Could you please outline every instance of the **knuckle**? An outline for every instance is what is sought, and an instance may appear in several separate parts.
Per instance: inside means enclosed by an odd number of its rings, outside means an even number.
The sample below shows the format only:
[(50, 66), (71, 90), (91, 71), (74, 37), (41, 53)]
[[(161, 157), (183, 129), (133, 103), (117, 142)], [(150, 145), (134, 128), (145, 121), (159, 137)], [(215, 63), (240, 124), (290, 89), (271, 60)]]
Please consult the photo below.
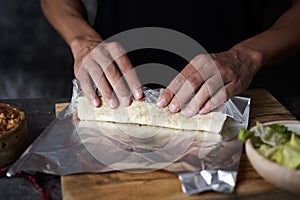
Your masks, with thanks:
[(89, 63), (91, 63), (93, 59), (91, 54), (86, 55), (85, 58), (84, 56), (80, 62), (81, 63), (81, 67), (85, 67), (84, 68), (88, 67)]
[(109, 43), (111, 47), (118, 48), (121, 46), (119, 42), (115, 41)]
[(208, 87), (207, 83), (204, 83), (200, 89), (197, 94), (197, 98), (199, 99), (201, 98), (202, 100), (209, 97), (211, 93), (209, 88)]
[(74, 69), (75, 72), (74, 75), (79, 81), (86, 79), (87, 79), (87, 72), (85, 70), (79, 69)]
[(108, 48), (113, 50), (122, 51), (123, 49), (123, 48), (119, 42), (114, 41), (109, 43), (108, 44)]
[(206, 86), (207, 90), (206, 88), (206, 93), (211, 96), (214, 94), (218, 87), (214, 84), (212, 83), (207, 83)]
[(205, 54), (199, 54), (193, 58), (192, 61), (194, 61), (196, 63), (206, 61), (208, 61), (208, 56)]
[(123, 72), (124, 70), (124, 73), (129, 72), (131, 69), (132, 71), (132, 66), (129, 64), (124, 62), (122, 63), (121, 64), (120, 69), (121, 67)]
[(106, 49), (110, 54), (111, 58), (114, 60), (115, 60), (119, 59), (122, 55), (126, 54), (126, 51), (125, 50), (119, 42), (111, 42), (107, 45)]
[(221, 86), (217, 83), (215, 82), (217, 81), (210, 81), (205, 83), (206, 91), (207, 95), (212, 96), (220, 87)]
[(113, 96), (113, 91), (108, 87), (102, 87), (100, 90), (102, 97), (103, 95), (104, 100), (108, 100), (112, 98)]
[(174, 85), (180, 85), (186, 80), (185, 76), (181, 73), (174, 79)]
[(204, 59), (205, 58), (204, 54), (200, 54), (196, 55), (193, 59), (195, 61), (199, 61)]
[(99, 87), (102, 87), (103, 83), (104, 79), (105, 80), (103, 75), (99, 74), (101, 75), (97, 75), (93, 78), (93, 82)]
[(91, 56), (94, 57), (98, 57), (99, 55), (102, 56), (109, 56), (109, 52), (105, 49), (104, 45), (100, 45), (93, 49), (92, 53), (91, 51)]
[(191, 86), (193, 90), (197, 89), (198, 88), (200, 84), (199, 81), (199, 77), (194, 75), (190, 77), (188, 81), (190, 86)]
[(91, 83), (90, 82), (90, 81), (88, 77), (84, 76), (78, 76), (78, 78), (80, 85), (85, 86)]
[(109, 76), (113, 77), (117, 77), (119, 74), (119, 72), (117, 68), (113, 65), (112, 65), (108, 67), (107, 67), (105, 75), (106, 74)]
[(169, 102), (174, 96), (173, 92), (169, 89), (168, 88), (164, 90), (160, 96), (163, 98), (167, 99)]

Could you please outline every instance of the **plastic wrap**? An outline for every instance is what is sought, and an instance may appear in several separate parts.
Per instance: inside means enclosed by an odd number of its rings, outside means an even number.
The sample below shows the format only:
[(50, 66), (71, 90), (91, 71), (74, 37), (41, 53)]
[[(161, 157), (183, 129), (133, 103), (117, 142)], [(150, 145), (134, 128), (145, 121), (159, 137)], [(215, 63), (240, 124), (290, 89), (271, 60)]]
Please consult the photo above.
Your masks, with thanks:
[[(243, 144), (236, 140), (238, 132), (241, 127), (247, 127), (248, 123), (250, 104), (250, 99), (236, 96), (226, 102), (224, 111), (228, 115), (223, 128), (221, 134), (213, 134), (205, 133), (201, 134), (189, 133), (178, 130), (163, 130), (146, 127), (139, 127), (117, 126), (110, 123), (102, 123), (90, 121), (79, 121), (74, 117), (77, 103), (77, 97), (82, 94), (76, 80), (74, 80), (72, 101), (50, 124), (10, 168), (7, 175), (11, 176), (20, 171), (32, 173), (37, 172), (59, 175), (66, 175), (80, 173), (99, 173), (113, 171), (142, 172), (162, 169), (176, 173), (182, 184), (182, 190), (187, 194), (199, 193), (209, 190), (227, 193), (233, 192), (235, 186)], [(163, 89), (155, 90), (144, 87), (145, 101), (154, 102)]]

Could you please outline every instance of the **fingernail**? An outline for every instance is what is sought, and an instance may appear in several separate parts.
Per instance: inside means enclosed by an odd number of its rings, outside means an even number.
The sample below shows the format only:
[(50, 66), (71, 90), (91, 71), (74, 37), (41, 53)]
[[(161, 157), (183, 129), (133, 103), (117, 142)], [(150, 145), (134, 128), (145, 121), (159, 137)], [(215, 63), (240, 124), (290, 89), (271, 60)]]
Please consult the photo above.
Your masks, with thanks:
[(174, 113), (175, 111), (176, 113), (178, 109), (177, 108), (174, 104), (170, 104), (169, 106), (169, 110)]
[(158, 99), (157, 104), (159, 107), (164, 107), (166, 102), (166, 101), (163, 97), (162, 99)]
[(199, 114), (206, 114), (207, 112), (207, 111), (204, 107), (199, 110)]
[(136, 99), (140, 99), (143, 95), (142, 96), (142, 91), (139, 89), (135, 89), (134, 92), (134, 96)]
[(117, 103), (116, 100), (112, 99), (109, 99), (108, 104), (110, 108), (114, 108), (117, 107)]
[(128, 106), (130, 103), (130, 98), (126, 97), (121, 97), (120, 99), (120, 103), (125, 106)]
[(187, 108), (183, 110), (183, 114), (186, 116), (193, 116), (194, 114), (194, 113), (191, 109)]
[(100, 101), (99, 103), (99, 99), (95, 98), (92, 100), (92, 104), (96, 107), (99, 107)]

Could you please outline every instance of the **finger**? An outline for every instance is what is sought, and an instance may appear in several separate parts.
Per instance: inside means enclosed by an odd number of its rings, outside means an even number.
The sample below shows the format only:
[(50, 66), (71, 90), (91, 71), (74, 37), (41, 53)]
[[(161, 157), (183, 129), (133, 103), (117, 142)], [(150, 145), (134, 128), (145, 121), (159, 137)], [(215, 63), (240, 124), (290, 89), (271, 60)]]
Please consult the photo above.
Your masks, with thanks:
[[(205, 55), (198, 55), (190, 61), (190, 62), (173, 80), (167, 88), (159, 97), (157, 101), (157, 105), (160, 107), (164, 107), (168, 105), (170, 103), (174, 96), (180, 89), (183, 83), (192, 75), (196, 73), (202, 74), (201, 73), (201, 69), (207, 61), (207, 56)], [(175, 111), (179, 109), (175, 106), (171, 105), (169, 109)], [(175, 104), (178, 105), (178, 103)], [(196, 67), (199, 66), (201, 67)]]
[(168, 105), (171, 101), (184, 82), (185, 81), (185, 77), (181, 74), (183, 73), (179, 73), (172, 81), (169, 85), (160, 95), (157, 100), (157, 105), (160, 107), (164, 107)]
[(141, 99), (143, 96), (143, 92), (141, 88), (141, 84), (134, 69), (132, 64), (129, 59), (125, 51), (122, 46), (118, 43), (117, 42), (113, 42), (107, 47), (109, 51), (112, 58), (118, 66), (125, 79), (127, 84), (135, 99)]
[(88, 67), (89, 73), (93, 81), (100, 92), (103, 99), (108, 104), (110, 108), (116, 108), (118, 105), (118, 101), (113, 92), (102, 70), (99, 65), (95, 61), (91, 60), (87, 63), (90, 66)]
[(121, 104), (127, 106), (131, 104), (131, 98), (127, 88), (126, 87), (122, 77), (117, 67), (112, 63), (104, 72), (106, 77), (113, 89), (117, 97)]
[(113, 61), (108, 53), (104, 50), (100, 48), (97, 48), (93, 53), (93, 57), (98, 64), (102, 69), (106, 77), (106, 78), (114, 91), (118, 99), (122, 105), (128, 105), (131, 103), (131, 99), (128, 91), (126, 87), (118, 69), (113, 62)]
[[(192, 116), (199, 112), (200, 110), (206, 103), (208, 101), (214, 97), (218, 90), (224, 86), (222, 79), (217, 75), (210, 77), (205, 83), (204, 83), (196, 94), (190, 101), (184, 109), (183, 112), (184, 115), (188, 116)], [(211, 103), (213, 102), (216, 104), (220, 103), (219, 102), (216, 98), (217, 102), (212, 101)], [(210, 106), (209, 104), (206, 106)]]
[(174, 93), (168, 88), (166, 88), (159, 96), (157, 100), (157, 105), (160, 107), (164, 107), (169, 104), (169, 102), (173, 99), (174, 95)]
[(222, 104), (226, 102), (228, 99), (228, 97), (226, 93), (226, 87), (228, 86), (222, 86), (224, 87), (220, 87), (218, 91), (206, 101), (204, 105), (200, 109), (199, 114), (205, 114), (212, 111), (213, 110), (218, 107)]
[(193, 73), (184, 83), (180, 89), (172, 100), (169, 105), (169, 110), (174, 113), (174, 112), (178, 112), (188, 100), (190, 100), (192, 96), (195, 96), (195, 91), (202, 85), (204, 81), (200, 75), (200, 74), (196, 72), (197, 73)]
[(97, 95), (93, 86), (93, 84), (91, 78), (87, 72), (82, 70), (81, 72), (77, 73), (77, 74), (76, 78), (78, 79), (80, 86), (84, 94), (90, 103), (96, 107), (102, 106), (101, 105), (101, 103)]
[(201, 54), (192, 59), (190, 63), (190, 66), (191, 68), (192, 66), (196, 73), (197, 72), (206, 80), (214, 74), (216, 73), (217, 68), (214, 62), (211, 58), (210, 55), (205, 54)]

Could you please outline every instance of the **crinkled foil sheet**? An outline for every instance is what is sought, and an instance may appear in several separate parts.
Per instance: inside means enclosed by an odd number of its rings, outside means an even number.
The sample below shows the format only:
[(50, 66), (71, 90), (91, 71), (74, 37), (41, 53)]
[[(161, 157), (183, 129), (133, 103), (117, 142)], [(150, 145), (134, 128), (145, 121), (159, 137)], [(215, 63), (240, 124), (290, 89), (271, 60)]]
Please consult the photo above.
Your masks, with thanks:
[[(98, 122), (87, 122), (82, 126), (74, 117), (77, 97), (82, 94), (79, 88), (76, 79), (73, 82), (73, 94), (72, 101), (49, 125), (13, 165), (9, 169), (7, 176), (11, 176), (20, 171), (31, 173), (40, 172), (58, 175), (66, 175), (80, 173), (98, 173), (121, 170), (131, 173), (150, 171), (160, 169), (166, 170), (176, 173), (182, 184), (182, 191), (189, 195), (211, 190), (223, 193), (232, 193), (235, 187), (241, 155), (243, 148), (243, 144), (237, 140), (237, 136), (238, 132), (241, 127), (247, 127), (248, 123), (250, 106), (250, 99), (238, 96), (234, 97), (226, 102), (224, 112), (228, 115), (221, 133), (223, 139), (215, 144), (211, 143), (206, 143), (205, 138), (199, 139), (187, 137), (183, 137), (174, 130), (174, 136), (158, 135), (142, 138), (116, 132), (102, 132)], [(155, 102), (162, 89), (156, 90), (144, 87), (145, 101), (150, 102)]]

